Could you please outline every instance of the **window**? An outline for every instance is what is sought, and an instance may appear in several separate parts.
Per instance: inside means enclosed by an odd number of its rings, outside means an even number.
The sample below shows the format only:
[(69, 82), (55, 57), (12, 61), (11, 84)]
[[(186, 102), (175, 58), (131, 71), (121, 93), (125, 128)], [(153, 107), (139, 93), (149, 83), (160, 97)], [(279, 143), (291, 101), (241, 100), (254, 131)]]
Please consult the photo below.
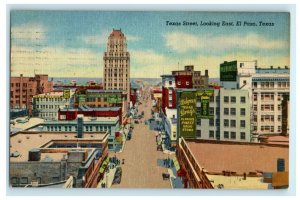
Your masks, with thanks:
[(224, 103), (229, 103), (229, 97), (228, 96), (224, 96)]
[(172, 85), (172, 81), (169, 81), (169, 85)]
[(214, 131), (210, 130), (209, 133), (209, 138), (214, 138)]
[(241, 98), (240, 96), (240, 102), (242, 103), (246, 103), (246, 99), (243, 95)]
[(256, 88), (257, 88), (257, 82), (253, 82), (253, 87)]
[(229, 139), (229, 132), (228, 131), (224, 131), (224, 139)]
[(18, 178), (16, 177), (12, 177), (11, 179), (11, 183), (14, 184), (18, 184)]
[(246, 114), (245, 108), (240, 108), (240, 114), (241, 116), (245, 116)]
[(232, 115), (236, 115), (236, 108), (231, 108), (230, 111), (231, 116)]
[(253, 105), (253, 110), (256, 111), (257, 111), (257, 105)]
[(217, 96), (216, 98), (216, 102), (220, 102), (220, 96)]
[(181, 85), (181, 81), (178, 81), (177, 84), (180, 85)]
[(196, 137), (202, 138), (201, 137), (201, 130), (197, 130), (196, 133)]
[(245, 132), (241, 132), (240, 134), (240, 138), (241, 140), (245, 140), (246, 139)]
[(212, 107), (209, 108), (209, 113), (210, 115), (214, 115), (214, 108)]
[(186, 85), (189, 85), (189, 81), (186, 81)]
[(245, 128), (245, 120), (240, 120), (240, 127)]
[(228, 119), (224, 119), (224, 127), (228, 127), (229, 125), (229, 120)]
[(236, 120), (230, 120), (230, 127), (236, 127)]
[(210, 96), (210, 102), (214, 102), (214, 96)]
[(196, 123), (198, 124), (196, 125), (201, 125), (201, 119), (202, 118), (198, 117)]
[(229, 108), (224, 108), (224, 115), (229, 115)]
[(209, 119), (209, 126), (214, 126), (214, 119)]
[(231, 99), (231, 103), (236, 103), (236, 97), (232, 96)]
[(215, 124), (216, 122), (216, 126), (220, 126), (220, 119), (216, 119)]
[(21, 180), (21, 184), (28, 184), (28, 177), (22, 177)]
[(230, 137), (230, 139), (236, 139), (236, 132), (231, 132)]

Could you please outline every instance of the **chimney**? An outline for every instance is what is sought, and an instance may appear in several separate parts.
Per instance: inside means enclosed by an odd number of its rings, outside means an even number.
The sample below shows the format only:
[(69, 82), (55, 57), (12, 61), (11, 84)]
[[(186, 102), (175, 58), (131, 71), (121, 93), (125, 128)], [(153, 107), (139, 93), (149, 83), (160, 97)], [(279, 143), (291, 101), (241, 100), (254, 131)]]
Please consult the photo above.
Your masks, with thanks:
[(83, 138), (83, 115), (77, 115), (77, 138)]
[(208, 77), (208, 70), (205, 70), (205, 76)]

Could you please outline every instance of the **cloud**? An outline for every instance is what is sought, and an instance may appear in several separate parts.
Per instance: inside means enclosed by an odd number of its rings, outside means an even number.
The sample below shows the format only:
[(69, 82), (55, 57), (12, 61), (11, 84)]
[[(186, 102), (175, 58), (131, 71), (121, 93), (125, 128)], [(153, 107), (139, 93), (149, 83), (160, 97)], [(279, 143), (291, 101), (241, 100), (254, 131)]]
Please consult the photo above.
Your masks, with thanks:
[(137, 36), (130, 35), (126, 35), (126, 38), (128, 42), (134, 42), (142, 40), (142, 38)]
[(165, 46), (178, 53), (186, 53), (191, 51), (208, 50), (215, 50), (219, 51), (237, 48), (241, 50), (258, 49), (267, 49), (265, 50), (286, 48), (288, 44), (280, 40), (276, 40), (264, 37), (254, 33), (250, 33), (243, 35), (237, 35), (239, 34), (224, 36), (214, 36), (210, 34), (202, 35), (195, 35), (182, 32), (171, 32), (164, 35), (165, 42)]
[(108, 37), (110, 33), (111, 32), (105, 31), (107, 32), (102, 32), (101, 34), (82, 36), (81, 39), (85, 44), (92, 45), (102, 45), (107, 43)]
[(88, 49), (83, 48), (77, 49), (66, 49), (62, 47), (49, 47), (37, 50), (32, 48), (16, 46), (11, 46), (11, 72), (12, 76), (17, 76), (20, 74), (29, 75), (33, 75), (34, 70), (36, 69), (38, 73), (43, 73), (48, 74), (53, 77), (102, 77), (103, 70), (102, 65), (102, 56)]
[(46, 38), (47, 29), (43, 25), (35, 23), (27, 23), (19, 26), (12, 26), (11, 29), (11, 39), (27, 41), (32, 42), (40, 41), (41, 40), (45, 40)]

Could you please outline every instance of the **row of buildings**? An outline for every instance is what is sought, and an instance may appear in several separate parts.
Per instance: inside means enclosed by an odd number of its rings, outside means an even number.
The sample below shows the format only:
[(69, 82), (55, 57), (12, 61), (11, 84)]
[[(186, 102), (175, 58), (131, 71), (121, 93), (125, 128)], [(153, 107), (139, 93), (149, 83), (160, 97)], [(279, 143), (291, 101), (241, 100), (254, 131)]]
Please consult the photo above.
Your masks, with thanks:
[(35, 75), (35, 77), (11, 77), (10, 100), (10, 109), (16, 111), (21, 110), (26, 112), (19, 113), (28, 115), (25, 119), (15, 119), (19, 114), (11, 115), (10, 150), (10, 184), (15, 187), (56, 187), (60, 185), (67, 187), (96, 187), (106, 170), (109, 160), (108, 151), (118, 152), (122, 147), (124, 141), (125, 123), (130, 112), (140, 100), (142, 83), (130, 83), (130, 55), (128, 51), (126, 38), (122, 31), (114, 29), (108, 38), (107, 47), (103, 57), (104, 64), (103, 71), (103, 85), (90, 84), (85, 86), (53, 84), (53, 80), (49, 80), (48, 75)]
[[(259, 68), (256, 61), (226, 61), (220, 64), (220, 77), (219, 84), (210, 84), (207, 69), (203, 77), (200, 72), (194, 71), (194, 66), (187, 66), (181, 71), (174, 71), (168, 75), (162, 75), (161, 101), (160, 108), (156, 106), (155, 110), (160, 109), (162, 118), (162, 134), (164, 147), (171, 150), (176, 150), (176, 156), (173, 161), (176, 167), (177, 175), (181, 180), (185, 188), (246, 189), (288, 188), (289, 166), (289, 93), (290, 71), (288, 67), (282, 67)], [(160, 102), (159, 98), (153, 98), (156, 102)]]
[(259, 136), (268, 135), (289, 134), (289, 70), (287, 67), (281, 68), (258, 68), (256, 61), (250, 62), (245, 62), (233, 61), (220, 64), (220, 85), (210, 85), (208, 82), (208, 72), (206, 71), (205, 76), (201, 76), (199, 81), (202, 85), (194, 85), (195, 79), (193, 77), (196, 73), (192, 66), (185, 66), (184, 71), (173, 71), (171, 75), (162, 75), (162, 104), (161, 108), (163, 119), (163, 127), (165, 131), (165, 144), (170, 147), (177, 145), (179, 137), (190, 138), (251, 142), (258, 142)]

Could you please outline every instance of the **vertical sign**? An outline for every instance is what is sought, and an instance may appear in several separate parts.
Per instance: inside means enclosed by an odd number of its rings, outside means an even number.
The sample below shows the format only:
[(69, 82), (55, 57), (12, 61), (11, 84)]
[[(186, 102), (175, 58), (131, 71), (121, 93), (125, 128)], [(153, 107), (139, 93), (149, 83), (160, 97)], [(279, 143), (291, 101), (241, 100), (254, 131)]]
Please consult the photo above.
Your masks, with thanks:
[(212, 114), (211, 116), (209, 112), (210, 98), (212, 96), (214, 96), (214, 90), (210, 89), (206, 89), (204, 90), (198, 90), (196, 93), (196, 97), (201, 99), (200, 100), (201, 104), (200, 113), (197, 113), (199, 118), (204, 119), (213, 119), (214, 117)]
[(184, 137), (185, 138), (195, 138), (195, 128), (196, 112), (195, 107), (196, 109), (196, 99), (195, 92), (182, 92), (180, 98), (179, 104), (180, 108), (179, 110), (180, 120), (180, 136)]
[(200, 114), (201, 118), (205, 118), (209, 116), (209, 105), (210, 97), (206, 95), (202, 95), (204, 96), (201, 96), (201, 107)]

